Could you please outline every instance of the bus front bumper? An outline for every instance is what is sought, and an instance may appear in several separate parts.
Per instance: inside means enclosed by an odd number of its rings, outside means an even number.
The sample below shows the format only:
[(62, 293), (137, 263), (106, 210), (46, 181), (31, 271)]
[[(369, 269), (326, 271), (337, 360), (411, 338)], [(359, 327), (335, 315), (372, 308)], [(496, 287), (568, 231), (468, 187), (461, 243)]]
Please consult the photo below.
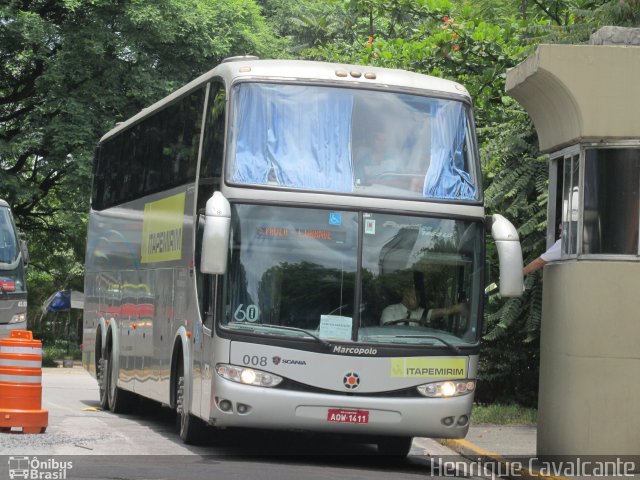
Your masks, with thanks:
[(469, 428), (469, 419), (473, 401), (473, 394), (447, 398), (413, 398), (368, 396), (364, 395), (353, 396), (326, 394), (242, 385), (228, 380), (218, 380), (215, 386), (215, 395), (212, 399), (210, 424), (219, 427), (239, 427), (310, 431), (346, 434), (379, 435), (444, 438), (464, 438)]

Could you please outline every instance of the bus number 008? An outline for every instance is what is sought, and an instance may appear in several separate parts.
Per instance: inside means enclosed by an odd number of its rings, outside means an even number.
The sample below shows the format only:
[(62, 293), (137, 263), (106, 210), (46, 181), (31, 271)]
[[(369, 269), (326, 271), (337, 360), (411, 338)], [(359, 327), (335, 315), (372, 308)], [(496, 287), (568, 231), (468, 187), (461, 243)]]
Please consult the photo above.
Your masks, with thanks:
[(244, 355), (242, 359), (243, 365), (262, 366), (267, 366), (267, 357), (265, 356), (256, 356)]

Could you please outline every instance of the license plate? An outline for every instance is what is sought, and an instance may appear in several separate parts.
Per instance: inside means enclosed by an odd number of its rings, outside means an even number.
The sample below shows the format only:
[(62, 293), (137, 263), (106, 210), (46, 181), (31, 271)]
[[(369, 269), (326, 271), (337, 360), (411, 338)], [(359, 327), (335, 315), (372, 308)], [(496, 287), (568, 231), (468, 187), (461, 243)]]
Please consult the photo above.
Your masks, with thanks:
[(369, 411), (364, 410), (350, 409), (328, 409), (327, 420), (332, 423), (342, 423), (365, 424), (369, 423)]

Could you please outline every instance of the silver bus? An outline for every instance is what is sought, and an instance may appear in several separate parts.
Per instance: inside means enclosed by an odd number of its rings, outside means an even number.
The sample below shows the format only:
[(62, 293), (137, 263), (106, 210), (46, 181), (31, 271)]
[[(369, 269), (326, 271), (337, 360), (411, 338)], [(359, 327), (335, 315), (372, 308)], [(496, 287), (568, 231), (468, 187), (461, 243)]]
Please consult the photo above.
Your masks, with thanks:
[(83, 362), (98, 379), (102, 407), (125, 412), (138, 395), (176, 408), (179, 434), (186, 443), (197, 441), (208, 426), (289, 429), (357, 435), (377, 443), (380, 453), (407, 455), (413, 436), (459, 438), (467, 433), (476, 382), (483, 313), (486, 231), (492, 231), (501, 260), (501, 295), (510, 296), (522, 294), (522, 257), (516, 229), (499, 214), (485, 219), (479, 162), (470, 97), (464, 86), (445, 80), (403, 71), (363, 66), (233, 57), (110, 131), (99, 141), (95, 162), (86, 259)]
[(9, 204), (0, 198), (0, 338), (9, 336), (12, 330), (21, 329), (26, 329), (27, 301), (27, 294), (25, 278), (25, 269), (28, 259), (26, 242), (18, 235)]

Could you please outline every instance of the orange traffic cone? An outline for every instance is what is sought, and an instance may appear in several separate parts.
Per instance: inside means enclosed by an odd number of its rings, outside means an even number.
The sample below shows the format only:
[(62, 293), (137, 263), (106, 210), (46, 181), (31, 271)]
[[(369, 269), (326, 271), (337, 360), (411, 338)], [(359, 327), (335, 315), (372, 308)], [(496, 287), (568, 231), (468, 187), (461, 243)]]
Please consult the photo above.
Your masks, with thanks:
[(0, 339), (0, 432), (11, 432), (13, 428), (22, 428), (22, 433), (44, 433), (48, 425), (48, 411), (41, 410), (42, 394), (41, 378), (42, 374), (42, 344), (40, 340), (34, 340), (31, 331), (13, 330), (9, 338)]

